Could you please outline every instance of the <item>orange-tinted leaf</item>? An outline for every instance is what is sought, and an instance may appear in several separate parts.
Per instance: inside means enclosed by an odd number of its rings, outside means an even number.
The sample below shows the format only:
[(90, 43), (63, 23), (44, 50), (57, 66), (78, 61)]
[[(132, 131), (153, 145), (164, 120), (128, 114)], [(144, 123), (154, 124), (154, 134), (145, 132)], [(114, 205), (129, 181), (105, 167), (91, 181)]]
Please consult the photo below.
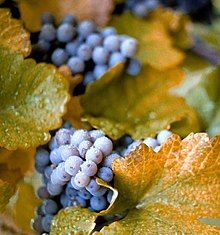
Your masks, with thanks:
[(73, 14), (80, 20), (87, 19), (92, 19), (100, 26), (106, 25), (109, 19), (109, 17), (113, 9), (113, 4), (112, 0), (52, 0), (54, 1), (48, 0), (41, 1), (37, 0), (19, 0), (19, 7), (21, 14), (21, 16), (24, 22), (26, 27), (33, 32), (37, 32), (40, 28), (40, 17), (43, 12), (48, 11), (52, 12), (55, 16), (56, 20), (59, 21), (62, 16), (68, 13)]
[(11, 14), (9, 10), (7, 9), (0, 9), (0, 45), (8, 48), (15, 52), (20, 53), (24, 56), (28, 56), (30, 54), (31, 48), (30, 36), (28, 32), (23, 28), (22, 22), (16, 19), (11, 18)]
[(119, 196), (115, 204), (115, 211), (128, 208), (132, 208), (137, 205), (136, 209), (131, 210), (127, 216), (119, 222), (129, 234), (173, 234), (179, 232), (190, 234), (218, 234), (216, 228), (200, 223), (199, 218), (219, 218), (220, 214), (220, 180), (219, 176), (220, 158), (220, 136), (211, 139), (204, 133), (197, 134), (191, 134), (181, 141), (180, 137), (173, 135), (164, 143), (160, 151), (156, 153), (143, 144), (125, 158), (116, 159), (113, 163), (113, 170), (115, 174), (115, 186), (118, 190)]

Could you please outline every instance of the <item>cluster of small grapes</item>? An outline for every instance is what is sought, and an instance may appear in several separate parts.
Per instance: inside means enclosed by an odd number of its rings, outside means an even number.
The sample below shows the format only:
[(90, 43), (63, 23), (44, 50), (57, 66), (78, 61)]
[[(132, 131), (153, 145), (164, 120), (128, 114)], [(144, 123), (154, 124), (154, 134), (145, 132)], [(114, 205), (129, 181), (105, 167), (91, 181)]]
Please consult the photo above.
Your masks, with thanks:
[(76, 130), (70, 127), (59, 129), (51, 140), (48, 146), (38, 148), (35, 158), (35, 168), (43, 177), (44, 186), (40, 187), (37, 192), (38, 197), (44, 200), (37, 210), (37, 216), (33, 222), (33, 227), (38, 233), (49, 232), (50, 230), (50, 226), (53, 216), (62, 208), (73, 206), (85, 207), (93, 211), (100, 211), (107, 208), (112, 198), (112, 191), (104, 187), (97, 184), (95, 177), (99, 178), (106, 182), (111, 184), (113, 179), (112, 162), (114, 159), (120, 157), (120, 155), (113, 152), (113, 144), (111, 140), (105, 136), (103, 132), (98, 130), (87, 131), (85, 130)]
[(211, 4), (211, 0), (127, 0), (125, 4), (125, 11), (126, 9), (130, 11), (135, 15), (141, 18), (142, 18), (146, 17), (149, 13), (150, 12), (160, 5), (164, 6), (165, 7), (171, 7), (176, 10), (181, 11), (188, 14), (193, 14), (198, 13), (203, 9), (207, 9), (207, 12), (209, 9)]
[(141, 66), (139, 60), (134, 58), (137, 50), (137, 40), (126, 35), (118, 35), (116, 31), (113, 27), (107, 27), (101, 30), (91, 21), (87, 20), (78, 23), (73, 15), (65, 15), (61, 20), (60, 25), (56, 28), (54, 24), (54, 18), (52, 14), (47, 12), (42, 15), (41, 19), (42, 25), (37, 44), (33, 47), (37, 50), (49, 55), (49, 60), (55, 65), (59, 67), (64, 66), (69, 69), (70, 74), (84, 74), (84, 86), (97, 79), (107, 71), (111, 67), (121, 62), (126, 62), (126, 70), (129, 75), (135, 76), (140, 72)]
[(133, 140), (130, 136), (126, 136), (121, 139), (119, 143), (119, 145), (116, 149), (117, 153), (121, 155), (121, 156), (125, 156), (136, 149), (139, 145), (143, 143), (147, 145), (147, 146), (151, 148), (156, 152), (157, 152), (160, 150), (161, 146), (165, 141), (166, 139), (172, 135), (172, 132), (167, 130), (161, 130), (155, 138), (149, 137), (148, 137), (143, 140)]
[(125, 8), (130, 11), (135, 15), (141, 18), (142, 18), (146, 17), (149, 13), (157, 7), (158, 7), (160, 3), (159, 0), (127, 0), (125, 4)]

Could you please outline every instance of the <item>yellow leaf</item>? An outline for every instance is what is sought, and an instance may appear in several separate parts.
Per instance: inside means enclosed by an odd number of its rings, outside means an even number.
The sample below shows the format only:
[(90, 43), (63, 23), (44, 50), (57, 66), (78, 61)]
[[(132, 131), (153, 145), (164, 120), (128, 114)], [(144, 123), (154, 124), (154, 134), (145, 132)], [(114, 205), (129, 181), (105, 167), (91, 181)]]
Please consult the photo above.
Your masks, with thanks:
[(0, 45), (8, 48), (14, 51), (15, 52), (20, 53), (24, 56), (28, 56), (29, 55), (31, 51), (31, 47), (30, 36), (28, 32), (23, 28), (22, 22), (16, 19), (11, 18), (11, 15), (10, 10), (4, 9), (0, 9)]
[(102, 130), (113, 139), (117, 139), (125, 134), (129, 134), (135, 139), (145, 138), (148, 136), (153, 136), (162, 129), (167, 128), (173, 123), (187, 119), (188, 124), (185, 128), (190, 132), (199, 130), (199, 126), (197, 117), (195, 111), (186, 104), (183, 98), (170, 95), (169, 90), (174, 87), (182, 81), (183, 75), (182, 71), (176, 67), (165, 72), (161, 72), (145, 65), (139, 75), (135, 77), (131, 77), (126, 74), (119, 75), (117, 71), (117, 67), (109, 70), (103, 77), (87, 86), (85, 94), (81, 97), (81, 103), (85, 113), (83, 120), (87, 121), (94, 127)]
[(87, 129), (87, 130), (91, 129), (90, 123), (81, 121), (82, 116), (84, 115), (84, 111), (80, 103), (80, 96), (72, 96), (67, 105), (67, 112), (64, 117), (65, 120), (69, 121), (74, 128), (81, 129)]
[(14, 151), (11, 151), (6, 149), (0, 148), (0, 164), (4, 164), (6, 165), (8, 170), (12, 171), (16, 170), (20, 170), (20, 171), (23, 176), (27, 176), (32, 174), (34, 171), (34, 158), (35, 150), (33, 149), (24, 150), (22, 149), (18, 149)]
[(190, 34), (192, 30), (192, 24), (188, 16), (183, 14), (179, 11), (173, 11), (172, 9), (160, 7), (156, 9), (150, 14), (149, 19), (162, 23), (172, 38), (174, 43), (174, 45), (176, 45), (181, 48), (186, 49), (190, 48), (192, 46), (193, 42), (192, 38)]
[(33, 233), (30, 224), (31, 219), (34, 218), (35, 214), (34, 212), (36, 207), (40, 204), (40, 199), (36, 198), (33, 187), (29, 184), (23, 182), (19, 182), (17, 186), (18, 190), (18, 193), (17, 200), (13, 206), (13, 216), (16, 223), (18, 227), (20, 227), (23, 231)]
[(217, 228), (201, 223), (198, 219), (205, 218), (220, 218), (220, 180), (219, 176), (220, 158), (220, 136), (210, 139), (206, 133), (200, 133), (196, 134), (191, 134), (181, 141), (180, 137), (173, 135), (164, 143), (160, 151), (156, 153), (143, 144), (125, 158), (116, 159), (113, 163), (113, 170), (115, 174), (114, 184), (120, 195), (114, 204), (116, 211), (120, 208), (132, 208), (136, 205), (136, 209), (131, 210), (126, 217), (119, 222), (123, 229), (130, 234), (159, 234), (163, 235), (176, 233), (197, 235), (198, 234), (220, 234)]
[(63, 234), (64, 235), (68, 234), (75, 235), (86, 235), (91, 233), (91, 232), (95, 227), (95, 220), (98, 216), (98, 214), (94, 212), (89, 211), (88, 209), (76, 207), (71, 207), (64, 209), (59, 211), (59, 212), (54, 218), (52, 222), (50, 235), (59, 235)]
[(44, 144), (49, 141), (50, 137), (49, 131), (58, 128), (62, 122), (61, 117), (65, 112), (65, 106), (69, 98), (69, 88), (68, 83), (64, 77), (51, 65), (43, 64), (36, 64), (34, 60), (30, 59), (24, 60), (22, 56), (11, 52), (3, 48), (0, 48), (0, 57), (1, 61), (0, 66), (0, 116), (0, 146), (12, 150), (19, 148), (29, 148)]
[(3, 212), (5, 210), (5, 206), (8, 204), (9, 200), (12, 196), (14, 193), (15, 189), (13, 185), (0, 179), (0, 212)]
[(54, 14), (58, 23), (62, 16), (68, 13), (73, 14), (80, 20), (86, 19), (90, 19), (96, 22), (100, 26), (104, 26), (108, 21), (111, 13), (113, 9), (113, 4), (112, 0), (56, 0), (50, 1), (52, 0), (19, 0), (18, 5), (21, 15), (21, 17), (25, 23), (26, 28), (33, 32), (39, 31), (40, 27), (40, 17), (42, 13), (48, 11)]
[[(162, 22), (154, 19), (147, 21), (133, 16), (129, 13), (124, 13), (119, 16), (114, 16), (110, 24), (117, 29), (118, 33), (123, 34), (127, 34), (137, 39), (139, 43), (139, 48), (137, 56), (143, 64), (147, 64), (151, 65), (154, 69), (165, 70), (171, 68), (181, 63), (184, 58), (184, 54), (180, 50), (176, 49), (172, 46), (173, 41)], [(129, 27), (127, 26), (129, 21)]]

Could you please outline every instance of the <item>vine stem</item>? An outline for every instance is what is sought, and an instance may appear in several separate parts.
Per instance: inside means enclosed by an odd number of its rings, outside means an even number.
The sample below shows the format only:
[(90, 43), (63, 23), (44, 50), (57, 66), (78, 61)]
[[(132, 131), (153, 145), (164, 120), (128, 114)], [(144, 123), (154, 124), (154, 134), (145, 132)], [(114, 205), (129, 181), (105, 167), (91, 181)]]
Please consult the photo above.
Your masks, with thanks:
[(202, 40), (201, 38), (197, 37), (195, 38), (194, 39), (194, 44), (192, 48), (191, 47), (191, 51), (200, 56), (204, 58), (210, 62), (211, 64), (216, 65), (220, 64), (220, 51), (217, 50), (212, 47), (207, 43)]

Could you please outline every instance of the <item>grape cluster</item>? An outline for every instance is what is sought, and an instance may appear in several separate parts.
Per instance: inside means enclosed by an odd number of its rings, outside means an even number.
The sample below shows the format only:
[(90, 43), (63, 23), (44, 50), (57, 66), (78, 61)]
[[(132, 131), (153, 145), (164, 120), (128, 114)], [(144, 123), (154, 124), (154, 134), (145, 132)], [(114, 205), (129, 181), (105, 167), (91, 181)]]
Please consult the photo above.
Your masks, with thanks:
[(118, 35), (116, 31), (113, 27), (107, 27), (101, 30), (93, 22), (88, 20), (77, 22), (73, 15), (65, 15), (61, 20), (60, 24), (57, 28), (54, 23), (54, 18), (52, 14), (47, 12), (42, 15), (41, 20), (42, 25), (37, 43), (34, 46), (35, 50), (40, 51), (49, 57), (48, 60), (58, 67), (65, 66), (69, 69), (72, 74), (84, 74), (84, 79), (83, 84), (86, 85), (102, 76), (109, 68), (120, 62), (126, 62), (126, 70), (129, 75), (135, 76), (140, 72), (141, 66), (140, 61), (134, 58), (137, 50), (137, 40), (126, 35)]
[(114, 159), (120, 157), (120, 155), (113, 151), (113, 144), (111, 140), (105, 136), (103, 132), (98, 130), (93, 130), (89, 131), (83, 130), (76, 130), (68, 126), (64, 128), (59, 129), (48, 145), (37, 149), (35, 160), (35, 168), (43, 177), (44, 186), (40, 187), (37, 192), (38, 197), (44, 200), (37, 210), (37, 216), (33, 223), (33, 227), (38, 233), (49, 232), (50, 230), (50, 226), (53, 215), (57, 213), (59, 209), (74, 206), (86, 207), (92, 211), (98, 212), (107, 208), (112, 198), (112, 191), (102, 186), (99, 186), (96, 181), (96, 176), (106, 182), (111, 184), (113, 179), (112, 162)]
[(141, 18), (143, 18), (145, 17), (160, 4), (159, 0), (127, 0), (125, 4), (125, 8), (130, 11), (135, 15)]
[(125, 156), (136, 149), (139, 145), (143, 143), (147, 145), (147, 146), (151, 148), (156, 152), (157, 152), (160, 150), (161, 146), (166, 140), (166, 139), (172, 135), (172, 132), (167, 130), (161, 130), (155, 138), (149, 137), (148, 137), (143, 140), (133, 140), (130, 136), (126, 136), (121, 139), (116, 149), (117, 153), (121, 155), (121, 156)]
[(112, 199), (113, 192), (105, 187), (98, 185), (96, 181), (96, 177), (114, 186), (113, 178), (112, 163), (114, 159), (127, 155), (142, 143), (154, 149), (155, 152), (159, 151), (160, 147), (163, 143), (172, 133), (166, 130), (160, 131), (156, 138), (147, 138), (143, 140), (134, 141), (130, 136), (122, 137), (118, 142), (113, 151), (113, 143), (101, 130), (95, 130), (87, 131), (82, 129), (78, 130), (74, 129), (66, 122), (62, 128), (58, 130), (52, 138), (48, 145), (38, 148), (35, 157), (35, 167), (38, 172), (42, 174), (43, 184), (37, 191), (37, 196), (44, 201), (36, 210), (37, 216), (33, 222), (33, 228), (40, 234), (49, 232), (51, 223), (53, 217), (60, 209), (73, 206), (78, 206), (90, 209), (89, 210), (98, 212), (108, 207)]
[(211, 1), (209, 0), (126, 0), (124, 7), (125, 10), (129, 10), (131, 12), (135, 15), (141, 18), (145, 18), (149, 13), (150, 12), (160, 5), (165, 7), (169, 7), (174, 9), (191, 15), (194, 16), (194, 14), (198, 14), (203, 11), (206, 10), (206, 11), (210, 11), (211, 5)]

